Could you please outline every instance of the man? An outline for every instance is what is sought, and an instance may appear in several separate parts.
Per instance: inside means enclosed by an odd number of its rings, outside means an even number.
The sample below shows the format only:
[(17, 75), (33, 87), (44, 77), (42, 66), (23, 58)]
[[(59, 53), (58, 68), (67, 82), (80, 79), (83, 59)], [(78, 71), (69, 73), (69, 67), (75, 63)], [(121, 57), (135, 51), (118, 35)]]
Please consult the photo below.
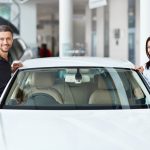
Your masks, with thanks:
[(52, 52), (47, 48), (47, 44), (46, 43), (42, 43), (41, 48), (39, 50), (39, 56), (42, 57), (52, 57)]
[(23, 63), (19, 62), (12, 63), (12, 65), (9, 64), (8, 57), (8, 53), (11, 47), (12, 47), (13, 39), (13, 32), (11, 28), (9, 26), (5, 25), (1, 25), (0, 28), (0, 97), (6, 85), (11, 77), (11, 73), (15, 71), (17, 69), (23, 65), (21, 64)]

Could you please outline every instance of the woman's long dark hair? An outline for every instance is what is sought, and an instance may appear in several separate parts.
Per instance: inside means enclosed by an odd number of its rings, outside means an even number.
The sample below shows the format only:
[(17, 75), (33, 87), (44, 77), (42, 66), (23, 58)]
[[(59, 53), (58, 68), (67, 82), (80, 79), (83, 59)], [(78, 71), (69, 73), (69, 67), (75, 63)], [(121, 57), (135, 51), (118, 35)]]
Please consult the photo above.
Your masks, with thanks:
[[(146, 52), (146, 54), (149, 59), (150, 59), (150, 53), (149, 55), (148, 48), (148, 42), (150, 41), (150, 37), (148, 37), (146, 41), (146, 46), (145, 44), (146, 48), (145, 46)], [(147, 62), (146, 63), (146, 68), (149, 69), (150, 65), (150, 60)]]
[(146, 69), (149, 69), (150, 65), (150, 59), (147, 63), (146, 61)]

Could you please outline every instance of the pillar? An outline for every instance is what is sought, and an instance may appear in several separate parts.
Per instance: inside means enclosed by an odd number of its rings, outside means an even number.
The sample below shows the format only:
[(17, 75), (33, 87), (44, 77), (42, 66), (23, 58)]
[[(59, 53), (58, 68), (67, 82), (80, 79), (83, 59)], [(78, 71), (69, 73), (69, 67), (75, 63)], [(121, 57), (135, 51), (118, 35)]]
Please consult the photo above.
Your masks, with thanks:
[(123, 59), (127, 60), (128, 58), (128, 0), (109, 0), (109, 28), (109, 57), (114, 58)]
[(36, 8), (36, 4), (32, 2), (26, 2), (28, 3), (20, 4), (20, 11), (21, 9), (20, 18), (20, 31), (21, 39), (22, 37), (24, 41), (31, 47), (35, 47), (37, 44), (37, 40), (36, 42), (37, 37), (36, 30), (37, 32), (37, 27), (36, 29), (37, 23)]
[(97, 18), (96, 16), (97, 20), (96, 19), (97, 23), (97, 27), (96, 25), (97, 29), (96, 27), (97, 38), (96, 45), (97, 45), (96, 47), (97, 53), (96, 51), (96, 56), (103, 57), (104, 57), (104, 7), (100, 7), (98, 8), (97, 9)]
[(59, 0), (59, 38), (60, 36), (59, 41), (59, 55), (60, 57), (67, 56), (71, 56), (73, 53), (73, 24), (73, 1), (71, 0)]
[(88, 56), (91, 56), (92, 40), (92, 20), (91, 22), (92, 17), (91, 8), (90, 10), (88, 4), (86, 7), (85, 14), (86, 12), (85, 16), (86, 14), (85, 20), (86, 24), (85, 22), (85, 29), (86, 27), (85, 32), (85, 42), (86, 46), (85, 44), (86, 51), (86, 55)]

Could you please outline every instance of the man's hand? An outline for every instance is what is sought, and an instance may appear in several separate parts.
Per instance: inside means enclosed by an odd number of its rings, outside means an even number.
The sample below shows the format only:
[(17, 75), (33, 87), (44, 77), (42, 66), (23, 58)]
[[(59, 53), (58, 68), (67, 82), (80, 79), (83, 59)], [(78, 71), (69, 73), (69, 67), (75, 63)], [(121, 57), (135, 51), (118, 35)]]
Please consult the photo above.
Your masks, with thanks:
[(19, 68), (23, 66), (22, 62), (20, 61), (13, 61), (12, 65), (11, 66), (12, 72), (14, 72)]
[(144, 69), (144, 68), (145, 67), (141, 66), (134, 69), (138, 71), (141, 73), (143, 73)]

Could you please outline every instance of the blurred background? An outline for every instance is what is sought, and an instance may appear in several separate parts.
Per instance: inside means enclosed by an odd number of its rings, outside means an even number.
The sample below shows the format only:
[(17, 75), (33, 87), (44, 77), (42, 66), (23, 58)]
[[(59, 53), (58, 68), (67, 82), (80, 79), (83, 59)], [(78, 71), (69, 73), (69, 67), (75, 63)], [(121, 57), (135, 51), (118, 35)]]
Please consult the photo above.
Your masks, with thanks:
[[(0, 24), (7, 24), (11, 25), (14, 31), (14, 37), (15, 41), (10, 55), (11, 59), (18, 59), (25, 60), (29, 58), (42, 57), (52, 57), (75, 56), (87, 56), (110, 57), (120, 59), (128, 60), (137, 65), (141, 65), (147, 61), (145, 50), (145, 43), (148, 36), (150, 36), (150, 24), (148, 12), (150, 4), (150, 0), (0, 0)], [(43, 44), (50, 51), (50, 55), (42, 55), (40, 50), (43, 49)]]

